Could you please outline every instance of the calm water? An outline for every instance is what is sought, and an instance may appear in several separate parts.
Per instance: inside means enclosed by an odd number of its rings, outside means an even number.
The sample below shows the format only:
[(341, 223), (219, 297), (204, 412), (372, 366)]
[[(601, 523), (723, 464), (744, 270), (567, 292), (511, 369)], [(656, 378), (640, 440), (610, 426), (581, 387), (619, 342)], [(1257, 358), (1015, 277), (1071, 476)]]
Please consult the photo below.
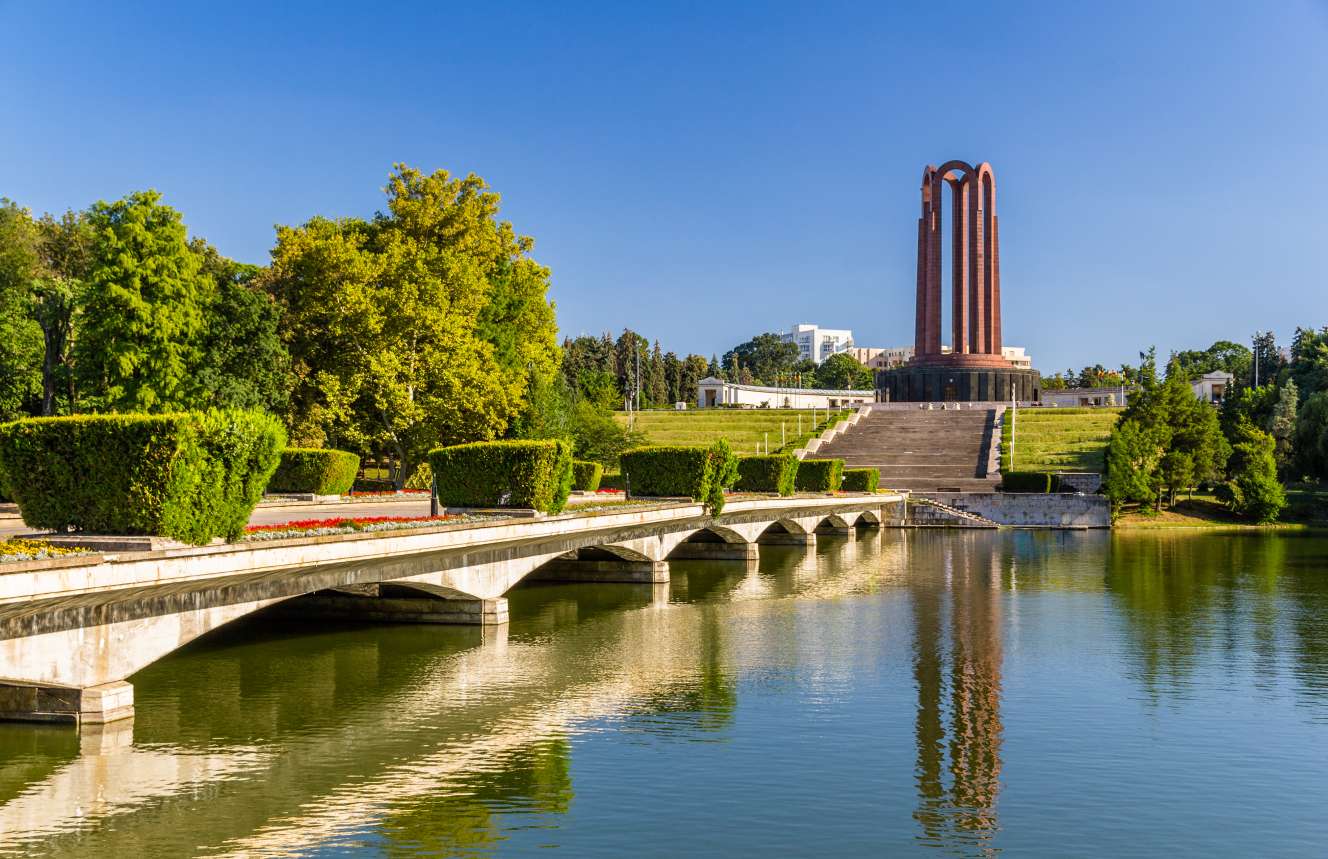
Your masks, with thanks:
[(134, 857), (183, 856), (471, 856), (548, 854), (572, 856), (968, 855), (1099, 856), (1163, 855), (1302, 856), (1328, 853), (1328, 538), (1298, 536), (886, 533), (854, 541), (826, 538), (814, 553), (765, 547), (760, 565), (677, 563), (669, 586), (542, 586), (514, 591), (507, 631), (427, 627), (297, 628), (260, 615), (195, 644), (134, 676), (139, 714), (131, 725), (99, 735), (21, 725), (0, 725), (0, 855)]

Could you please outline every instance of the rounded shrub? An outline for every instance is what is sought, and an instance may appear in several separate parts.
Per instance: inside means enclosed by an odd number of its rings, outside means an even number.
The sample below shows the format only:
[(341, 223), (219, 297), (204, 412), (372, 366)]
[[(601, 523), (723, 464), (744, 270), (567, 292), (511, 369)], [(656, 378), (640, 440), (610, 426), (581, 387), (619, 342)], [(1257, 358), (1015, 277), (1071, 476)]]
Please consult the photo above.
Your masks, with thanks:
[(257, 412), (211, 411), (204, 413), (90, 415), (26, 419), (0, 425), (0, 471), (21, 477), (7, 481), (26, 524), (34, 528), (124, 535), (157, 535), (201, 545), (219, 536), (237, 540), (278, 463), (286, 432), (275, 418)]
[(876, 492), (879, 484), (879, 471), (874, 468), (846, 468), (843, 472), (840, 488), (845, 491), (863, 492), (872, 493)]
[(603, 474), (603, 467), (600, 463), (581, 460), (574, 460), (572, 465), (573, 469), (573, 489), (586, 492), (593, 492), (599, 488)]
[(792, 452), (780, 454), (741, 456), (738, 461), (738, 479), (735, 488), (748, 492), (763, 492), (776, 493), (783, 497), (794, 494), (799, 461)]
[(573, 476), (571, 449), (567, 443), (559, 440), (502, 440), (489, 442), (478, 442), (434, 449), (429, 454), (429, 463), (436, 480), (439, 503), (453, 507), (500, 507), (527, 508), (554, 514), (562, 510), (571, 491)]
[(844, 459), (804, 459), (799, 463), (795, 483), (797, 491), (807, 492), (832, 492), (839, 489), (844, 469)]
[(268, 485), (268, 492), (307, 493), (318, 495), (343, 495), (351, 489), (359, 470), (360, 457), (353, 453), (339, 450), (310, 448), (287, 448), (281, 452), (280, 462)]

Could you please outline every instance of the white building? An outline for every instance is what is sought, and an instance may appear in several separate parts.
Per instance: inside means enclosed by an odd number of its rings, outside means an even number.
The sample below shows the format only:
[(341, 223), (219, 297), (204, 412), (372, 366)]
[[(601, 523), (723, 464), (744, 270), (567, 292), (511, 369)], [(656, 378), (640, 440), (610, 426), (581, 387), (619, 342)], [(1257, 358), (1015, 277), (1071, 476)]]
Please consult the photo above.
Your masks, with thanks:
[(1040, 395), (1042, 405), (1046, 407), (1125, 407), (1128, 403), (1128, 390), (1126, 386), (1073, 389), (1041, 390)]
[(754, 408), (833, 408), (875, 402), (875, 390), (841, 390), (784, 388), (737, 384), (714, 377), (709, 377), (698, 382), (698, 407), (732, 406)]
[(1220, 404), (1234, 379), (1233, 374), (1222, 371), (1216, 371), (1205, 374), (1191, 383), (1192, 390), (1199, 399), (1209, 403)]
[(826, 329), (810, 323), (799, 323), (781, 337), (787, 342), (793, 342), (798, 346), (801, 359), (807, 359), (818, 365), (831, 355), (846, 351), (853, 346), (852, 330)]

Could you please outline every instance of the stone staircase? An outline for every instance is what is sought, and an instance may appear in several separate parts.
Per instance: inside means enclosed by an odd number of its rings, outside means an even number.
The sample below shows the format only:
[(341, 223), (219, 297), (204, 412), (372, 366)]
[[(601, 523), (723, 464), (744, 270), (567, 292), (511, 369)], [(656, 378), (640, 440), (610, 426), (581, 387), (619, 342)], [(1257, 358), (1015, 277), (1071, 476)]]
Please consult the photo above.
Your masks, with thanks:
[(1000, 527), (998, 523), (981, 515), (947, 505), (933, 499), (920, 498), (911, 500), (907, 506), (908, 512), (906, 524), (912, 527), (929, 527), (995, 529)]
[(999, 482), (999, 474), (988, 474), (988, 461), (993, 441), (994, 409), (929, 410), (910, 407), (873, 407), (857, 424), (816, 451), (814, 458), (841, 458), (850, 467), (873, 467), (879, 470), (881, 487), (923, 493), (935, 491), (992, 492)]

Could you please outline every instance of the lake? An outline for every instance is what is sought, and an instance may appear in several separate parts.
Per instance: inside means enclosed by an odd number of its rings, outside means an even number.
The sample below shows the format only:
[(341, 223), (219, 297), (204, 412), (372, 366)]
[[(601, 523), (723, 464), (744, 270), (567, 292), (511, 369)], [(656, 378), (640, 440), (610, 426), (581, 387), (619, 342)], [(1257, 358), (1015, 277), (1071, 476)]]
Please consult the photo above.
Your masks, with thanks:
[(297, 625), (260, 613), (196, 642), (134, 676), (137, 717), (99, 730), (0, 724), (0, 856), (657, 856), (717, 855), (1322, 856), (1328, 843), (1328, 538), (1303, 534), (861, 531), (859, 539), (823, 537), (813, 553), (797, 547), (763, 547), (760, 562), (675, 562), (667, 585), (532, 585), (511, 592), (508, 628)]

